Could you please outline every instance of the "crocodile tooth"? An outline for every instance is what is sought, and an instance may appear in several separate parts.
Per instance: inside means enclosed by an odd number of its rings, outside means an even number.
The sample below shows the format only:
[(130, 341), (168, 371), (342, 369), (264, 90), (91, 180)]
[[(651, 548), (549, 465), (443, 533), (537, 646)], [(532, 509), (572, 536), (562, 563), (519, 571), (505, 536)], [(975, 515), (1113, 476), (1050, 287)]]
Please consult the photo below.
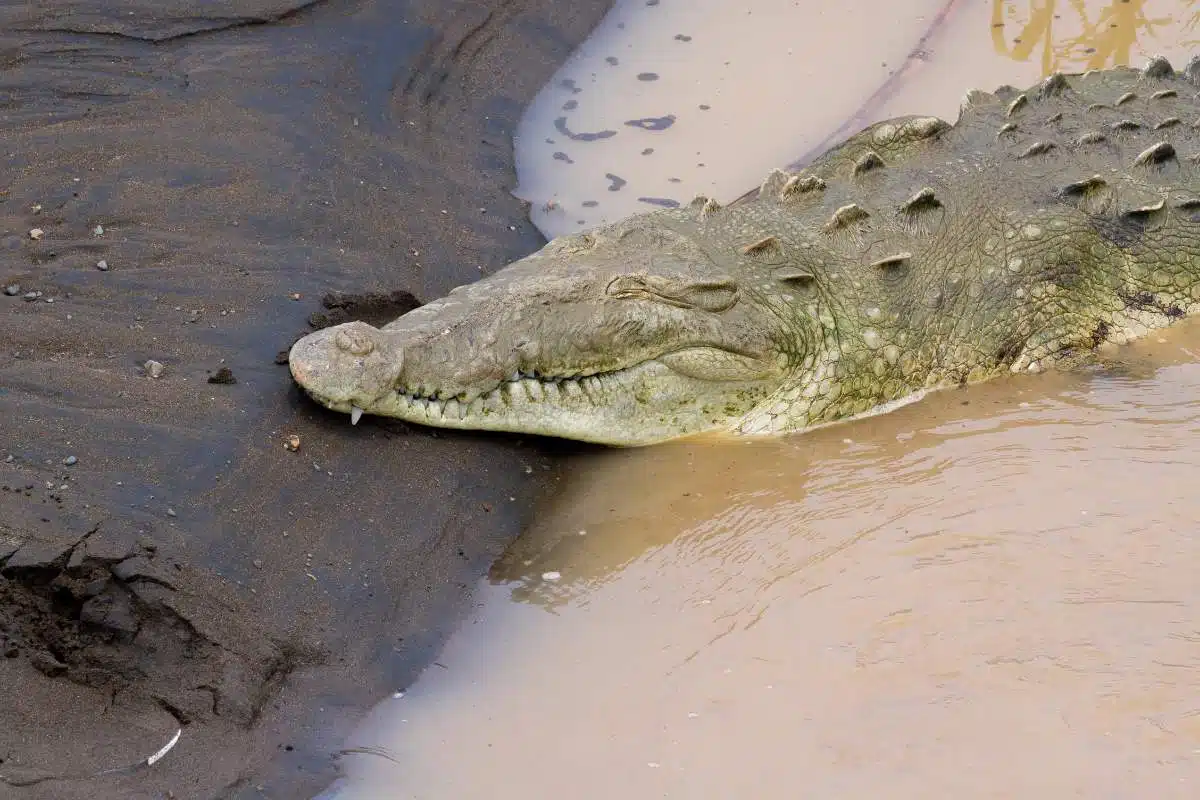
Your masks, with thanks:
[(1151, 95), (1151, 99), (1165, 99), (1178, 97), (1175, 89), (1166, 89), (1156, 92)]
[(1164, 119), (1155, 125), (1154, 126), (1154, 130), (1159, 130), (1175, 126), (1181, 124), (1181, 119), (1177, 117), (1169, 117)]
[(1133, 92), (1127, 92), (1119, 97), (1115, 102), (1115, 106), (1119, 107), (1120, 106), (1133, 101), (1137, 99), (1138, 95)]
[(1140, 129), (1142, 127), (1139, 122), (1127, 119), (1116, 123), (1111, 126), (1112, 130), (1117, 131), (1132, 131)]
[(351, 425), (357, 425), (365, 410), (357, 406), (352, 406), (350, 418), (351, 418)]
[(1006, 116), (1011, 116), (1023, 108), (1028, 104), (1028, 97), (1024, 94), (1019, 94), (1009, 105), (1006, 112)]

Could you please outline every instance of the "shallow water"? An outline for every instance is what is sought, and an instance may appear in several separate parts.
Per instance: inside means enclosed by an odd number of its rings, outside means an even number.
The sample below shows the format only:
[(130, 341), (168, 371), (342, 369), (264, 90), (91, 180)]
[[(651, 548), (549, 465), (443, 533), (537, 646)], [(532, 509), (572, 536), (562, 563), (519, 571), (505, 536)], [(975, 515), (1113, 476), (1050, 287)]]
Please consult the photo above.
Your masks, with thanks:
[[(355, 798), (652, 798), (1017, 796), (1195, 798), (1200, 780), (1200, 527), (1195, 475), (1200, 464), (1200, 322), (1192, 321), (1120, 350), (1102, 369), (1017, 377), (935, 395), (888, 414), (772, 441), (697, 441), (582, 457), (538, 523), (514, 545), (479, 591), (477, 611), (417, 684), (379, 707), (343, 757), (350, 783), (338, 798)], [(960, 1), (897, 81), (871, 99), (869, 80), (855, 85), (865, 99), (808, 127), (800, 114), (790, 150), (736, 147), (725, 194), (740, 195), (766, 166), (792, 160), (842, 127), (902, 113), (952, 113), (970, 85), (1030, 84), (1049, 71), (1121, 63), (1161, 51), (1180, 64), (1190, 49), (1192, 2), (993, 3)], [(861, 21), (852, 40), (819, 27), (819, 14), (800, 27), (805, 56), (869, 52), (874, 20)], [(790, 96), (820, 104), (833, 81), (813, 76), (790, 84)], [(691, 171), (686, 188), (710, 191), (712, 174)], [(712, 145), (753, 139), (725, 128)], [(878, 39), (896, 45), (902, 26), (888, 26)], [(711, 31), (735, 25), (713, 17)], [(843, 25), (861, 10), (849, 3)]]
[(1121, 352), (1121, 362), (1099, 371), (1019, 377), (935, 395), (895, 412), (782, 440), (731, 444), (694, 443), (598, 454), (581, 465), (551, 507), (495, 568), (475, 614), (410, 692), (383, 705), (358, 739), (383, 755), (347, 755), (348, 774), (381, 787), (362, 797), (447, 798), (706, 798), (795, 796), (920, 798), (932, 796), (1195, 797), (1200, 787), (1200, 590), (1200, 504), (1194, 487), (1200, 464), (1200, 324), (1191, 323)]
[(738, 4), (716, 0), (620, 0), (588, 41), (565, 63), (525, 112), (516, 135), (517, 195), (531, 202), (531, 218), (545, 235), (553, 237), (707, 194), (727, 203), (755, 185), (773, 168), (791, 164), (874, 122), (896, 115), (927, 114), (953, 120), (968, 89), (1031, 84), (1049, 73), (1142, 62), (1159, 53), (1181, 64), (1198, 48), (1196, 0), (1039, 0), (1029, 3), (1000, 0), (890, 0), (883, 15), (877, 0), (844, 0), (835, 4), (803, 0), (754, 0)]

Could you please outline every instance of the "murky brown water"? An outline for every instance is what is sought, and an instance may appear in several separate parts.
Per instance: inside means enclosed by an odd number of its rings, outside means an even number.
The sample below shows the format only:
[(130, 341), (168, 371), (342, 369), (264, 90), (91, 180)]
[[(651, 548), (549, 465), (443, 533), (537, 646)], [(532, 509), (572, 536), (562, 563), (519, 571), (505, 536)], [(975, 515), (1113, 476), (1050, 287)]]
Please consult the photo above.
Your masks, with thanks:
[(1122, 351), (1122, 363), (1098, 372), (1026, 376), (939, 394), (893, 413), (778, 441), (730, 444), (696, 443), (600, 454), (581, 465), (543, 519), (497, 566), (476, 614), (408, 695), (385, 704), (360, 738), (394, 757), (348, 756), (350, 774), (375, 778), (375, 797), (488, 798), (983, 797), (1195, 798), (1200, 792), (1200, 403), (1200, 324), (1191, 324)]
[[(537, 525), (513, 547), (481, 590), (477, 612), (410, 692), (381, 705), (344, 762), (354, 784), (341, 798), (648, 800), (652, 798), (971, 797), (1195, 798), (1200, 788), (1200, 320), (1127, 347), (1104, 370), (1016, 377), (940, 394), (888, 414), (774, 441), (690, 442), (632, 451), (603, 451), (581, 460)], [(955, 69), (924, 69), (901, 88), (910, 99), (927, 86), (927, 104), (900, 108), (901, 93), (880, 106), (881, 114), (936, 111), (946, 89), (957, 100), (971, 70), (991, 71), (983, 84), (1030, 83), (1044, 71), (1160, 51), (1180, 59), (1193, 3), (972, 3), (964, 1), (938, 52), (955, 54)], [(818, 103), (827, 85), (797, 82), (795, 95)], [(1113, 38), (1126, 22), (1150, 41)], [(865, 44), (819, 40), (807, 46), (862, 49)], [(1062, 33), (1086, 16), (1091, 34)], [(998, 58), (1007, 46), (1026, 62)]]

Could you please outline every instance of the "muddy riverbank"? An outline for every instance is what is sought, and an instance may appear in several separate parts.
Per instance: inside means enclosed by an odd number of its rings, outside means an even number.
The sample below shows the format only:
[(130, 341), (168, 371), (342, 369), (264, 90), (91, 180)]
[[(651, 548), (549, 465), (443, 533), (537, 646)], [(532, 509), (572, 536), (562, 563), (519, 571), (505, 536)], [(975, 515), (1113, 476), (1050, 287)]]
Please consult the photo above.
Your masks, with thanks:
[[(301, 797), (328, 784), (342, 738), (373, 701), (413, 681), (460, 617), (476, 580), (523, 526), (533, 502), (554, 479), (556, 456), (549, 445), (496, 437), (454, 436), (374, 421), (355, 427), (301, 399), (276, 355), (314, 324), (359, 313), (392, 315), (416, 297), (429, 300), (541, 245), (512, 188), (511, 133), (523, 106), (606, 11), (606, 2), (345, 2), (299, 3), (240, 0), (204, 5), (118, 0), (107, 4), (0, 5), (0, 159), (0, 656), (0, 775), (6, 798)], [(183, 728), (177, 746), (152, 766), (93, 776), (146, 758)], [(364, 308), (352, 293), (374, 293)]]

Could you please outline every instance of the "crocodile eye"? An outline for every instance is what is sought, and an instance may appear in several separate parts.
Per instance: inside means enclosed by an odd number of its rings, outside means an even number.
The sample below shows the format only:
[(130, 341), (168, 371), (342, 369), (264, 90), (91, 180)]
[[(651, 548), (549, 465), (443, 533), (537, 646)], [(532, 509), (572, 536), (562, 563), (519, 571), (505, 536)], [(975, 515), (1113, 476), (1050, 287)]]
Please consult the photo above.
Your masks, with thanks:
[(694, 307), (713, 312), (720, 312), (728, 309), (736, 303), (738, 294), (736, 285), (731, 282), (710, 282), (706, 283), (697, 283), (686, 286), (680, 297)]
[(626, 275), (615, 278), (607, 287), (607, 295), (620, 299), (642, 299), (655, 301), (682, 308), (695, 308), (712, 312), (721, 312), (733, 306), (738, 299), (738, 287), (733, 281), (725, 279), (691, 282), (675, 281), (658, 276)]

